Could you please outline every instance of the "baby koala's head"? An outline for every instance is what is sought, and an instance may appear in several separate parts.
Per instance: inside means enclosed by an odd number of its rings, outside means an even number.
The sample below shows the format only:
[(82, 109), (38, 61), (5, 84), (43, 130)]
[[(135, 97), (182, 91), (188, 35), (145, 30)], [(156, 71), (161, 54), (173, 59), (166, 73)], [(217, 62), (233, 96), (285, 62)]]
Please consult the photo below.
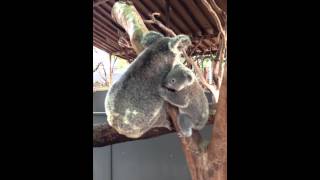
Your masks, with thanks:
[(190, 86), (194, 81), (195, 77), (192, 71), (186, 67), (182, 64), (176, 64), (173, 68), (168, 74), (163, 83), (164, 86), (170, 90), (179, 91), (186, 87), (186, 86)]

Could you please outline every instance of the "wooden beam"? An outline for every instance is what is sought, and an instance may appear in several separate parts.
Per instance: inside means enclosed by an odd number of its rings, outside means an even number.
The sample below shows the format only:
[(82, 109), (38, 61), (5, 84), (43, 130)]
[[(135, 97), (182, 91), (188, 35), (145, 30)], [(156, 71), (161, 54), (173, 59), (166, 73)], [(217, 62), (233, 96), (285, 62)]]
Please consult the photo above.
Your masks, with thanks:
[(100, 26), (107, 30), (109, 31), (107, 32), (111, 33), (109, 34), (116, 37), (118, 36), (116, 32), (117, 32), (116, 30), (109, 26), (105, 22), (100, 19), (102, 18), (98, 18), (99, 15), (94, 14), (93, 16), (93, 20), (94, 24), (93, 25), (99, 24)]
[[(182, 21), (186, 24), (188, 28), (190, 33), (195, 32), (201, 27), (197, 27), (197, 25), (192, 19), (192, 18), (188, 12), (182, 7), (181, 8), (181, 3), (178, 1), (169, 1), (171, 2), (171, 6), (173, 10), (172, 16), (176, 15), (176, 17), (172, 17), (174, 18), (171, 20)], [(186, 33), (184, 29), (183, 33)], [(156, 0), (155, 3), (157, 2)]]
[(101, 0), (99, 1), (94, 3), (93, 6), (94, 7), (96, 7), (109, 1), (110, 0)]
[(110, 53), (109, 56), (109, 87), (112, 83), (112, 53)]
[[(102, 45), (106, 47), (112, 51), (110, 52), (114, 52), (118, 50), (118, 49), (112, 46), (110, 46), (102, 40), (100, 39), (102, 38), (100, 38), (96, 35), (94, 33), (93, 38), (95, 40), (97, 40), (95, 41)], [(109, 51), (108, 53), (110, 53)]]
[[(148, 4), (143, 3), (143, 1), (141, 1), (142, 5), (149, 9), (150, 12), (152, 13), (157, 12), (161, 13), (161, 15), (158, 19), (159, 21), (164, 22), (165, 22), (165, 18), (164, 13), (165, 12), (157, 3), (157, 1), (154, 1), (154, 5), (153, 3)], [(177, 17), (174, 11), (173, 11), (171, 15), (172, 19), (172, 26), (176, 31), (176, 33), (181, 33), (187, 30), (188, 32), (189, 28), (189, 27), (184, 24), (180, 22), (174, 22), (175, 18), (177, 18)], [(159, 29), (158, 27), (157, 29)]]
[(99, 42), (94, 38), (93, 41), (93, 46), (95, 46), (99, 48), (104, 51), (109, 53), (113, 51), (109, 48), (105, 46)]
[[(152, 13), (154, 13), (148, 9), (143, 5), (142, 5), (140, 1), (133, 1), (134, 6), (135, 6), (138, 11), (142, 16), (143, 20), (146, 20), (150, 18), (149, 15)], [(152, 27), (150, 28), (155, 31), (158, 31), (163, 34), (165, 33), (155, 25), (149, 23), (145, 25), (148, 27)]]
[(105, 13), (101, 12), (101, 8), (99, 6), (98, 8), (94, 10), (93, 16), (95, 16), (103, 22), (104, 24), (108, 25), (108, 26), (113, 32), (117, 32), (119, 30), (123, 31), (123, 30), (118, 28), (116, 24), (111, 17), (111, 16)]
[(202, 25), (196, 18), (192, 13), (193, 13), (192, 9), (188, 9), (190, 8), (188, 6), (192, 5), (189, 3), (188, 3), (189, 5), (186, 5), (186, 3), (180, 0), (178, 0), (180, 3), (180, 8), (182, 12), (185, 15), (180, 18), (186, 17), (186, 18), (191, 20), (192, 23), (196, 25), (196, 27), (198, 27), (201, 31), (202, 32), (206, 32), (204, 28), (203, 29)]
[(115, 42), (117, 42), (117, 36), (113, 35), (108, 31), (101, 27), (99, 26), (101, 25), (95, 24), (94, 23), (93, 29), (95, 29), (99, 32), (103, 32), (101, 33), (106, 37), (104, 38), (108, 38), (114, 41)]

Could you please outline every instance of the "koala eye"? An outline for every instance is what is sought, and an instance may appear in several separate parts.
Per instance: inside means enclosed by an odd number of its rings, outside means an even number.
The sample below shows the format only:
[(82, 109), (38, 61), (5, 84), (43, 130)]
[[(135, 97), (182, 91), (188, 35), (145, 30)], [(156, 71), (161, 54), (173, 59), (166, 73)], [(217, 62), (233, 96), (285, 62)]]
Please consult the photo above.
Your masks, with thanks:
[(171, 79), (171, 83), (175, 83), (175, 79)]

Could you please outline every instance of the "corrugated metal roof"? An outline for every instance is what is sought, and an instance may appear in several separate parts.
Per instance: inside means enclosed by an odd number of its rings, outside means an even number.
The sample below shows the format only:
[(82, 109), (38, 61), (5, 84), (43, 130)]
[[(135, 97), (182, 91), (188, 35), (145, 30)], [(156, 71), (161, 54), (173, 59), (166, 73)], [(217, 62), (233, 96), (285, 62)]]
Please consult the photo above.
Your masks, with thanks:
[[(198, 44), (199, 40), (202, 39), (201, 44), (199, 44), (194, 54), (203, 54), (217, 49), (216, 45), (216, 37), (218, 33), (213, 17), (209, 13), (200, 0), (131, 0), (143, 19), (150, 19), (149, 15), (155, 12), (160, 12), (161, 16), (157, 19), (164, 24), (167, 22), (166, 11), (168, 7), (170, 7), (169, 14), (169, 27), (177, 34), (186, 34), (190, 36), (194, 46)], [(136, 57), (135, 52), (131, 49), (120, 47), (118, 43), (119, 38), (119, 34), (126, 34), (125, 30), (111, 18), (111, 11), (113, 4), (117, 1), (113, 0), (93, 0), (93, 45), (109, 53), (117, 53), (121, 57), (128, 59), (132, 59)], [(219, 7), (227, 12), (226, 5), (226, 0), (215, 0)], [(165, 34), (157, 25), (146, 24), (149, 30), (158, 31)]]

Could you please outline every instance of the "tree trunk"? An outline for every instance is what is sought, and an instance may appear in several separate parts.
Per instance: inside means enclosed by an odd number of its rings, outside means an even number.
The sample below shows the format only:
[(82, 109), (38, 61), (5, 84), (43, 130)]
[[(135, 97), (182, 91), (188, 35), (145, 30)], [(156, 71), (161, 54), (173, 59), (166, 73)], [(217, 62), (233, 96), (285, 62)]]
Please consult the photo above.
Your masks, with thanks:
[[(181, 138), (181, 142), (185, 155), (188, 165), (192, 180), (226, 180), (227, 176), (227, 68), (225, 67), (224, 75), (222, 84), (220, 89), (219, 100), (217, 107), (217, 110), (215, 115), (215, 119), (212, 131), (211, 140), (208, 146), (206, 148), (205, 142), (198, 131), (193, 131), (193, 135), (189, 138)], [(172, 106), (168, 108), (168, 112), (176, 128), (178, 128), (177, 123), (176, 125), (177, 109)]]

